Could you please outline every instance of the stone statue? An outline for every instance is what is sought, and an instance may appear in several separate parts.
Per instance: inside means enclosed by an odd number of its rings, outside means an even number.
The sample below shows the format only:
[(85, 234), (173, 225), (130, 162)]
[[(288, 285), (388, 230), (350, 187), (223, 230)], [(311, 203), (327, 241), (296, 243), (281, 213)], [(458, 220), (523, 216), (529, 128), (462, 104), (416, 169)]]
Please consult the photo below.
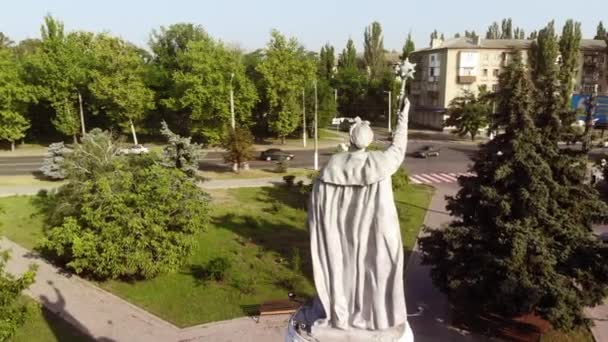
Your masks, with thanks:
[(318, 297), (311, 303), (301, 308), (292, 318), (286, 341), (413, 341), (413, 335), (407, 321), (403, 276), (404, 257), (398, 218), (391, 186), (391, 176), (401, 165), (406, 152), (409, 103), (405, 96), (405, 86), (407, 79), (413, 76), (414, 66), (406, 60), (397, 70), (402, 78), (398, 112), (398, 120), (391, 145), (384, 151), (365, 151), (366, 147), (373, 141), (373, 134), (368, 122), (358, 120), (350, 129), (350, 151), (335, 154), (321, 171), (313, 187), (308, 213), (308, 224), (310, 231), (314, 279)]

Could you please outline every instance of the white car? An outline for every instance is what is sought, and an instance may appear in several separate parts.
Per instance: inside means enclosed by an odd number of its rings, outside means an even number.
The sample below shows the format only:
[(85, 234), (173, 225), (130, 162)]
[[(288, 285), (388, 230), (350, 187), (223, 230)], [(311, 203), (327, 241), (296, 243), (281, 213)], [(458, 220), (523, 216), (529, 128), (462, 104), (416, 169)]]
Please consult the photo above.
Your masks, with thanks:
[(126, 148), (120, 149), (119, 152), (121, 154), (142, 154), (150, 152), (148, 151), (150, 150), (146, 147), (142, 145), (133, 145), (133, 146)]

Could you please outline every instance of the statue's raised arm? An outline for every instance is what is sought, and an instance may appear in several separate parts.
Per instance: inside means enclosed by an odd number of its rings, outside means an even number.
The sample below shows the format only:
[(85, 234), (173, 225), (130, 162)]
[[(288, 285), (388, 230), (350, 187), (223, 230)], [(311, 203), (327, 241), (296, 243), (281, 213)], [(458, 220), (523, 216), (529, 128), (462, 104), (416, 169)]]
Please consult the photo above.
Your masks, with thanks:
[(415, 64), (411, 64), (407, 58), (402, 64), (397, 67), (396, 71), (401, 79), (401, 87), (398, 101), (397, 118), (397, 124), (393, 134), (392, 142), (385, 152), (391, 165), (391, 171), (394, 172), (399, 168), (404, 159), (407, 147), (408, 133), (408, 119), (410, 107), (410, 103), (405, 93), (406, 89), (406, 83), (409, 78), (413, 78)]

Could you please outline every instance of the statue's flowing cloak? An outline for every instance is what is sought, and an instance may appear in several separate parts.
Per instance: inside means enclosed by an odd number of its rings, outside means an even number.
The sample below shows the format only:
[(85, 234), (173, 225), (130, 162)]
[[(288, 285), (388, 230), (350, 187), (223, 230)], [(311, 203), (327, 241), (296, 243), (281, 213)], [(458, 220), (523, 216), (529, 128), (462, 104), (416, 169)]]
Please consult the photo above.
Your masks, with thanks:
[(396, 129), (392, 145), (385, 151), (366, 152), (362, 151), (338, 153), (332, 157), (315, 182), (308, 211), (308, 221), (311, 237), (311, 250), (316, 290), (320, 301), (324, 309), (326, 318), (318, 323), (345, 329), (352, 328), (379, 330), (406, 324), (406, 307), (404, 295), (404, 255), (398, 219), (391, 186), (391, 175), (401, 166), (407, 144), (407, 115), (401, 115)]

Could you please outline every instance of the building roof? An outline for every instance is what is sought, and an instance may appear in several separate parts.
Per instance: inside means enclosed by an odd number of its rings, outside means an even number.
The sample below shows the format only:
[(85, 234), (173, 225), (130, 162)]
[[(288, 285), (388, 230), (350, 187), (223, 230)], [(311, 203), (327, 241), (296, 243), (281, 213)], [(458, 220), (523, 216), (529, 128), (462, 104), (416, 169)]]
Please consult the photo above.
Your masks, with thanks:
[[(438, 46), (434, 48), (429, 47), (417, 50), (415, 53), (440, 50), (445, 49), (519, 49), (521, 50), (530, 48), (534, 40), (508, 39), (479, 39), (479, 43), (477, 45), (474, 39), (466, 37), (462, 37), (460, 38), (455, 38), (444, 41)], [(605, 50), (607, 46), (605, 41), (603, 40), (581, 39), (581, 49), (586, 50)]]

